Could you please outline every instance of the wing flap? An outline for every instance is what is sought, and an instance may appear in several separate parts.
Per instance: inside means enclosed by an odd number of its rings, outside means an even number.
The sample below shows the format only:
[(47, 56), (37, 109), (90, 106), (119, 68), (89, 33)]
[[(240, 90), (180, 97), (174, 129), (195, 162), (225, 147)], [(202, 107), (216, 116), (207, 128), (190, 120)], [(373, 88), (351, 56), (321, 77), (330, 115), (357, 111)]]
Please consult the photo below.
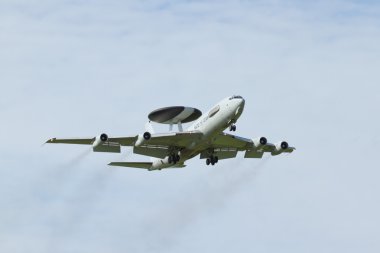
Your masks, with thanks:
[(244, 158), (262, 158), (264, 153), (263, 151), (251, 150), (247, 150), (245, 153)]
[(153, 134), (150, 139), (144, 142), (144, 144), (149, 145), (160, 145), (165, 146), (184, 147), (188, 147), (192, 143), (197, 140), (201, 138), (202, 138), (203, 134), (199, 132), (195, 131), (191, 131), (193, 132), (182, 132), (163, 134)]
[(164, 158), (168, 155), (168, 147), (166, 146), (158, 146), (146, 145), (142, 145), (144, 146), (135, 147), (134, 146), (133, 151), (136, 155), (137, 154), (154, 157), (163, 159)]
[[(226, 159), (235, 158), (237, 154), (238, 150), (235, 148), (216, 148), (218, 149), (214, 149), (214, 151), (212, 154), (213, 156), (217, 156), (219, 160)], [(210, 157), (210, 153), (206, 150), (202, 152), (200, 156), (200, 159), (205, 159)]]
[(120, 153), (121, 152), (121, 148), (119, 143), (115, 142), (106, 141), (106, 142), (100, 144), (93, 147), (93, 151), (96, 152), (116, 153)]
[(213, 146), (216, 148), (227, 148), (227, 147), (231, 148), (244, 149), (248, 147), (253, 145), (253, 141), (249, 139), (225, 133), (221, 133), (221, 134), (217, 136), (213, 143)]
[(135, 136), (133, 137), (112, 137), (108, 139), (110, 142), (114, 142), (118, 143), (122, 146), (133, 146), (136, 141), (138, 137), (139, 136)]

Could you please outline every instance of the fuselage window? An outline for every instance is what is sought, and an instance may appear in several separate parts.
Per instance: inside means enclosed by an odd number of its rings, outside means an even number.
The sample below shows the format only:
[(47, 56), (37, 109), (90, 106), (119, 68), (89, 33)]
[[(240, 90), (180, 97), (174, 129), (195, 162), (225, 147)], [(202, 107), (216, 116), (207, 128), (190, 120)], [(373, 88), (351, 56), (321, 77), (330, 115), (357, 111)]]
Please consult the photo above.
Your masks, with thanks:
[(213, 117), (220, 109), (220, 106), (219, 105), (217, 106), (211, 110), (209, 114), (209, 118)]

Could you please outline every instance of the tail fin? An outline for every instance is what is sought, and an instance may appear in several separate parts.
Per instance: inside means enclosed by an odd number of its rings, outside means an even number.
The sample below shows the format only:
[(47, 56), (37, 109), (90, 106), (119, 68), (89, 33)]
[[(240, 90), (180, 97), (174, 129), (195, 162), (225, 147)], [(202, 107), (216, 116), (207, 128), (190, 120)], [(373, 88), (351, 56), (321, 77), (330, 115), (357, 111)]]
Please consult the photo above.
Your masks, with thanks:
[(112, 162), (107, 165), (111, 166), (115, 166), (130, 167), (136, 168), (149, 169), (152, 167), (152, 163), (148, 162)]

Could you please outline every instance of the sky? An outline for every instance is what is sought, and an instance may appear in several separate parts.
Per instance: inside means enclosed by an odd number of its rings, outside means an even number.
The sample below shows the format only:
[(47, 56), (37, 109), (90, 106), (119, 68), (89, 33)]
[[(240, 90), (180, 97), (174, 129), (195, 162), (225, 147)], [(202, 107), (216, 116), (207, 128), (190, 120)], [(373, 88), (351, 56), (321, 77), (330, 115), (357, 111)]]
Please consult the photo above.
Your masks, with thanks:
[[(380, 202), (379, 165), (380, 51), (380, 4), (376, 1), (335, 0), (331, 1), (227, 1), (116, 1), (0, 0), (0, 155), (0, 252), (7, 252), (250, 252), (379, 252)], [(220, 100), (235, 93), (246, 99), (245, 110), (237, 124), (237, 135), (249, 138), (264, 136), (272, 143), (285, 140), (298, 149), (293, 154), (274, 157), (267, 156), (262, 160), (238, 158), (220, 161), (216, 166), (206, 166), (203, 160), (196, 158), (187, 162), (187, 168), (151, 172), (132, 168), (109, 168), (106, 163), (113, 161), (149, 161), (147, 157), (134, 155), (130, 148), (124, 148), (121, 154), (92, 153), (87, 146), (42, 145), (50, 137), (94, 137), (104, 132), (111, 136), (130, 136), (143, 132), (148, 113), (160, 107), (178, 105), (197, 107), (204, 113)], [(158, 132), (166, 132), (167, 126), (154, 125)]]

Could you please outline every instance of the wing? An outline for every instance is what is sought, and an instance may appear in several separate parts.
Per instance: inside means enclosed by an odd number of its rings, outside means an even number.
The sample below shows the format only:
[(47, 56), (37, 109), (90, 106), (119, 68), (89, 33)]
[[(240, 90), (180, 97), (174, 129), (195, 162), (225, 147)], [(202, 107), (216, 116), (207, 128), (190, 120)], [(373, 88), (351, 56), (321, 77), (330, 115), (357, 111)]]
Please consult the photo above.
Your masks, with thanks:
[(149, 140), (145, 140), (140, 144), (138, 139), (137, 141), (137, 145), (134, 146), (133, 151), (136, 154), (144, 155), (159, 158), (164, 158), (174, 149), (180, 150), (184, 148), (191, 147), (198, 139), (202, 138), (203, 134), (199, 132), (195, 131), (190, 131), (188, 132), (182, 132), (162, 134), (153, 134)]
[[(160, 134), (152, 134), (150, 139), (142, 142), (143, 145), (162, 145), (167, 146), (186, 147), (195, 141), (203, 136), (203, 134), (197, 131), (191, 131), (187, 132), (168, 133)], [(98, 137), (91, 138), (78, 138), (60, 139), (54, 138), (50, 139), (45, 143), (75, 144), (90, 145), (95, 143)], [(118, 143), (122, 146), (133, 146), (139, 138), (139, 135), (135, 136), (125, 137), (113, 137), (107, 138), (108, 142)]]
[(164, 158), (168, 153), (171, 148), (183, 149), (190, 146), (198, 140), (204, 135), (197, 131), (189, 131), (187, 132), (183, 132), (159, 134), (152, 134), (148, 140), (144, 139), (143, 135), (132, 136), (128, 137), (112, 137), (108, 138), (106, 134), (104, 138), (105, 141), (101, 141), (102, 135), (97, 137), (89, 138), (78, 138), (60, 139), (54, 138), (50, 139), (45, 143), (73, 144), (92, 145), (94, 152), (105, 152), (120, 153), (120, 146), (134, 146), (134, 153), (160, 158)]
[[(215, 137), (209, 148), (212, 150), (214, 155), (221, 159), (225, 159), (232, 158), (236, 157), (238, 151), (245, 151), (245, 158), (261, 158), (265, 152), (269, 152), (273, 155), (277, 155), (285, 152), (289, 153), (293, 152), (296, 148), (291, 147), (290, 148), (286, 142), (282, 142), (278, 144), (267, 143), (266, 138), (261, 137), (253, 140), (225, 133), (221, 133), (221, 134)], [(206, 150), (201, 153), (201, 159), (210, 157), (209, 150)]]
[[(76, 138), (60, 139), (54, 138), (50, 139), (45, 143), (67, 144), (74, 144), (89, 145), (93, 145), (96, 140), (97, 136), (92, 138)], [(108, 138), (108, 141), (111, 142), (118, 143), (122, 146), (132, 146), (138, 137), (136, 136), (132, 137), (122, 137)]]
[(93, 138), (78, 138), (64, 139), (60, 139), (54, 138), (50, 139), (45, 143), (51, 143), (68, 144), (75, 144), (90, 145), (95, 141), (95, 137)]
[(191, 146), (193, 142), (197, 141), (198, 140), (203, 137), (203, 133), (196, 131), (191, 131), (187, 132), (178, 132), (172, 133), (156, 134), (152, 134), (150, 139), (143, 142), (143, 145), (156, 146), (162, 146), (184, 148)]
[(92, 138), (78, 138), (60, 139), (54, 138), (50, 139), (45, 143), (66, 144), (92, 145), (93, 147), (93, 151), (96, 152), (118, 153), (122, 152), (120, 146), (124, 146), (133, 145), (136, 139), (136, 137), (130, 137), (110, 138), (106, 137), (107, 141), (101, 141), (101, 137), (94, 137)]
[(239, 150), (243, 150), (253, 145), (253, 141), (249, 139), (229, 134), (223, 133), (222, 133), (216, 137), (211, 145), (215, 148), (231, 148)]

